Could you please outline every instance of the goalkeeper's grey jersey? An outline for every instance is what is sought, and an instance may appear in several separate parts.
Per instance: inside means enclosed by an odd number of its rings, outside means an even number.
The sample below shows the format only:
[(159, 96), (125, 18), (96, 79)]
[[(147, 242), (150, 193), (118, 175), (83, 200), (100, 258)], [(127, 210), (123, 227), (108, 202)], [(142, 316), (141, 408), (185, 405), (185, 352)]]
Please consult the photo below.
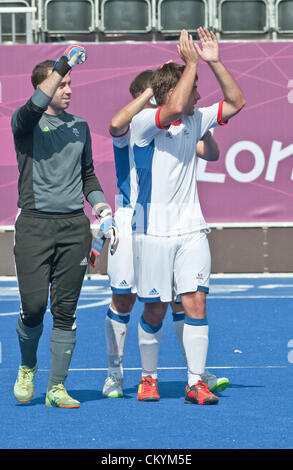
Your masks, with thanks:
[(31, 99), (14, 113), (11, 121), (20, 175), (18, 185), (19, 196), (18, 206), (23, 209), (34, 209), (46, 212), (56, 212), (67, 213), (84, 208), (83, 195), (87, 198), (91, 191), (101, 191), (101, 187), (95, 175), (92, 158), (91, 139), (88, 124), (84, 119), (65, 112), (58, 116), (48, 115), (45, 111), (50, 103), (50, 99), (38, 88)]

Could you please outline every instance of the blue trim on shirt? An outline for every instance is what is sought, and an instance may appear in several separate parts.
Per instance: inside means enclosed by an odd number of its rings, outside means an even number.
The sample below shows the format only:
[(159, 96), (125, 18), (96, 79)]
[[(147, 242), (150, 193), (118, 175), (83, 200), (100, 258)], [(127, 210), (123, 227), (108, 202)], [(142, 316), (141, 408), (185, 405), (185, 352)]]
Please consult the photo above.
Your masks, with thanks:
[[(119, 191), (119, 196), (122, 196), (122, 206), (125, 207), (129, 205), (130, 201), (130, 174), (129, 151), (129, 147), (128, 145), (124, 147), (120, 148), (113, 145), (115, 162), (116, 172), (116, 181), (117, 187)], [(119, 201), (121, 200), (119, 197)]]
[(149, 207), (151, 202), (152, 182), (152, 166), (154, 151), (154, 139), (147, 146), (141, 147), (134, 145), (133, 149), (138, 181), (138, 194), (133, 216), (133, 222), (132, 227), (135, 232), (139, 226), (139, 231), (145, 233), (147, 232), (148, 224)]

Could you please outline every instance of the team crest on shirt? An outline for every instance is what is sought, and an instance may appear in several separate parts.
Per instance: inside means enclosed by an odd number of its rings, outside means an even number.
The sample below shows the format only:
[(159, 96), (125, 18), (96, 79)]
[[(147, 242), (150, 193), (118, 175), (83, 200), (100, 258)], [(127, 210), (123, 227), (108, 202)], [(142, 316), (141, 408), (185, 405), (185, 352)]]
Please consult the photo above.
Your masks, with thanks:
[(79, 136), (79, 130), (77, 128), (73, 128), (72, 130), (73, 134), (77, 137)]

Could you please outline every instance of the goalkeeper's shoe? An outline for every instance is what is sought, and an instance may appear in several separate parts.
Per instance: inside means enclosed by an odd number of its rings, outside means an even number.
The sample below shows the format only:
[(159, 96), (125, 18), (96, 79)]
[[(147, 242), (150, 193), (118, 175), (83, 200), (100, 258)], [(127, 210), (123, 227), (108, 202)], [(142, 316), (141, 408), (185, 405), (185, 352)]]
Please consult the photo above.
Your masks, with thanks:
[(25, 403), (29, 402), (32, 398), (34, 394), (34, 378), (37, 371), (37, 363), (32, 369), (24, 365), (19, 366), (18, 375), (14, 387), (14, 395), (17, 401)]
[(228, 378), (224, 377), (220, 377), (218, 378), (214, 375), (212, 374), (206, 369), (204, 373), (201, 377), (203, 382), (207, 384), (209, 386), (209, 390), (214, 393), (223, 391), (228, 387), (230, 383)]
[(104, 397), (115, 398), (123, 397), (123, 379), (122, 375), (114, 373), (111, 373), (106, 379), (104, 385), (102, 392), (102, 393)]
[(79, 408), (80, 406), (80, 402), (72, 398), (67, 392), (63, 384), (60, 384), (53, 386), (51, 390), (46, 392), (46, 403), (45, 403), (47, 407), (68, 408)]
[(143, 376), (139, 384), (137, 396), (138, 400), (143, 401), (158, 401), (160, 398), (158, 391), (158, 380), (149, 376)]
[(201, 380), (192, 386), (191, 387), (187, 385), (185, 391), (185, 403), (191, 404), (208, 405), (218, 404), (218, 397), (212, 393), (209, 389), (208, 385)]

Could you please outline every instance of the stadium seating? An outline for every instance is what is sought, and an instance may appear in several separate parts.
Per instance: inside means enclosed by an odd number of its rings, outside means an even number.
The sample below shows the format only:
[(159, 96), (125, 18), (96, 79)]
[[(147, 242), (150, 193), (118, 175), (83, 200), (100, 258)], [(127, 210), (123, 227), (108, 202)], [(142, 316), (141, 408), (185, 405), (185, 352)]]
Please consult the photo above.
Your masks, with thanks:
[(269, 39), (275, 39), (284, 36), (293, 38), (293, 0), (13, 0), (0, 0), (0, 7), (5, 8), (18, 6), (37, 7), (36, 14), (32, 13), (29, 19), (31, 24), (27, 26), (29, 17), (24, 13), (16, 13), (13, 19), (11, 14), (0, 13), (0, 39), (12, 42), (24, 41), (29, 26), (33, 32), (33, 41), (44, 42), (51, 40), (67, 41), (75, 39), (89, 41), (118, 40), (122, 41), (127, 39), (143, 41), (154, 40), (176, 40), (183, 28), (195, 35), (198, 26), (210, 27), (216, 32), (218, 39), (241, 39), (252, 40), (256, 38)]
[(276, 26), (277, 32), (281, 34), (286, 33), (293, 33), (293, 1), (291, 0), (278, 0), (276, 3), (275, 17), (276, 19)]
[(150, 0), (102, 0), (101, 5), (101, 15), (100, 30), (106, 33), (118, 33), (122, 34), (133, 33), (145, 33), (151, 31), (152, 24), (151, 19), (151, 4)]
[(46, 0), (44, 4), (44, 9), (43, 13), (44, 17), (44, 31), (50, 33), (58, 33), (62, 34), (71, 33), (87, 33), (94, 30), (95, 22), (94, 15), (95, 5), (93, 0)]
[(170, 34), (174, 33), (178, 35), (183, 28), (188, 30), (191, 33), (196, 31), (199, 26), (208, 26), (208, 2), (204, 0), (159, 0), (158, 5), (158, 29), (162, 34), (166, 33)]
[(265, 0), (220, 0), (218, 4), (219, 30), (224, 34), (256, 34), (260, 33), (262, 34), (268, 30), (268, 2)]

